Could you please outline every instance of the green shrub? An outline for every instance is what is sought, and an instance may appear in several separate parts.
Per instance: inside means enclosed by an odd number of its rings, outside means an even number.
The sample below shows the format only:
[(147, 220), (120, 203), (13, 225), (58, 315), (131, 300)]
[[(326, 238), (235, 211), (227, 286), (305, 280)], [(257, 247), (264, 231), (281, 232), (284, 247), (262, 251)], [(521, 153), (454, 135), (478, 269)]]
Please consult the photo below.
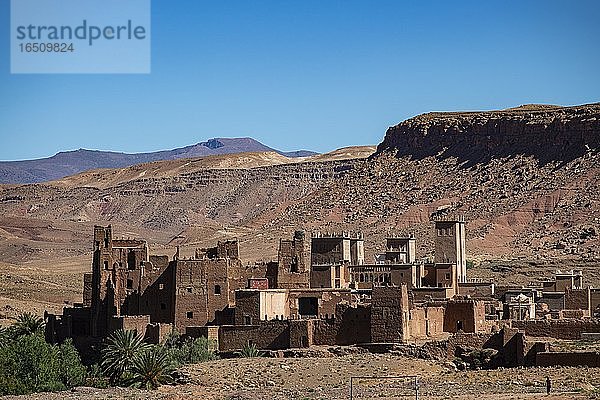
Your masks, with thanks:
[(168, 350), (162, 346), (152, 346), (151, 348), (143, 352), (140, 356), (136, 358), (130, 371), (130, 376), (127, 381), (128, 385), (149, 390), (158, 388), (162, 384), (173, 382), (172, 375), (174, 368)]
[(111, 383), (118, 384), (130, 378), (124, 374), (131, 370), (136, 360), (150, 348), (150, 345), (144, 342), (142, 336), (131, 330), (117, 330), (106, 341), (105, 345), (101, 352), (102, 361), (101, 366), (104, 373), (109, 379)]
[(97, 364), (93, 364), (88, 368), (88, 372), (86, 378), (85, 385), (88, 386), (102, 389), (109, 387), (109, 380), (103, 373), (101, 367)]
[(71, 387), (83, 385), (86, 379), (87, 372), (85, 367), (82, 364), (79, 354), (74, 346), (73, 347), (72, 339), (68, 339), (58, 347), (58, 353), (60, 369), (60, 377), (63, 384), (67, 387)]
[(0, 395), (17, 394), (24, 394), (42, 391), (56, 391), (82, 384), (85, 377), (85, 370), (75, 349), (69, 341), (60, 346), (49, 345), (40, 334), (18, 336), (0, 350)]
[(194, 339), (190, 338), (174, 344), (170, 347), (165, 346), (174, 364), (178, 366), (203, 362), (216, 359), (217, 357), (213, 349), (213, 343), (204, 337)]
[(244, 346), (240, 352), (237, 352), (237, 355), (241, 357), (246, 358), (260, 357), (262, 354), (254, 344), (249, 343)]

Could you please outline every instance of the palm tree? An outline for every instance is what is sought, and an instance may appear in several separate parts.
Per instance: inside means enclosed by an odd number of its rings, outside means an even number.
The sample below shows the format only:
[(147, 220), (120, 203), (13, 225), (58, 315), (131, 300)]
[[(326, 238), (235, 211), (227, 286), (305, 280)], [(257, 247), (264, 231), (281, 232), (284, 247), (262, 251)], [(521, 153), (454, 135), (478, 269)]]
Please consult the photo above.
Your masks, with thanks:
[(128, 383), (132, 386), (149, 390), (158, 388), (162, 384), (173, 382), (172, 374), (174, 369), (169, 353), (164, 347), (158, 346), (153, 346), (143, 353), (135, 360), (131, 370), (131, 377)]
[(104, 347), (101, 352), (102, 359), (101, 366), (104, 372), (113, 384), (119, 381), (123, 378), (123, 374), (131, 369), (138, 358), (151, 347), (143, 341), (143, 337), (133, 330), (117, 330), (108, 338)]
[(26, 335), (43, 334), (45, 325), (45, 323), (43, 319), (31, 313), (26, 312), (18, 316), (16, 321), (12, 328), (15, 337)]

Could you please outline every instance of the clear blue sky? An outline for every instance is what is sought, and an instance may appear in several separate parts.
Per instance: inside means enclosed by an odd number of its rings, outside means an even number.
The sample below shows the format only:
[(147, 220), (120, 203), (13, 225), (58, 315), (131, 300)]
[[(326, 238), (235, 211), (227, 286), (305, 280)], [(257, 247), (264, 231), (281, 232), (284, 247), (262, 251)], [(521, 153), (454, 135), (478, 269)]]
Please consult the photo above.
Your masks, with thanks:
[(280, 150), (309, 149), (323, 152), (349, 145), (376, 144), (381, 141), (387, 127), (416, 114), (436, 110), (495, 109), (529, 103), (576, 104), (600, 101), (600, 1), (373, 1), (232, 1), (152, 0), (152, 73), (148, 75), (11, 75), (9, 55), (9, 1), (0, 0), (0, 161), (50, 156), (59, 151), (81, 148), (139, 152), (175, 148), (216, 137), (250, 136)]

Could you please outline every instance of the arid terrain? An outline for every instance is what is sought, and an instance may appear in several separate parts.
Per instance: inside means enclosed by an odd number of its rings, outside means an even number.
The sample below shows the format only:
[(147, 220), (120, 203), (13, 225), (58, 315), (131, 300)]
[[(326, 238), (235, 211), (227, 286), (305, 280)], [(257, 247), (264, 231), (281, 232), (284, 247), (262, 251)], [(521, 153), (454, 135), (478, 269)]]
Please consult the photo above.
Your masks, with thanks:
[(389, 233), (416, 234), (420, 257), (430, 256), (432, 227), (429, 221), (432, 213), (461, 214), (467, 219), (468, 252), (474, 264), (468, 276), (493, 280), (500, 284), (525, 284), (550, 275), (555, 269), (583, 268), (585, 283), (600, 286), (600, 174), (597, 148), (600, 104), (566, 108), (535, 105), (495, 112), (424, 114), (391, 127), (376, 151), (374, 147), (345, 148), (323, 155), (289, 158), (277, 153), (249, 153), (160, 161), (119, 169), (94, 170), (47, 183), (0, 186), (0, 267), (2, 274), (0, 317), (10, 317), (25, 309), (61, 308), (63, 301), (80, 301), (82, 272), (89, 270), (92, 225), (111, 223), (117, 236), (147, 238), (152, 253), (173, 255), (178, 244), (183, 256), (191, 255), (197, 247), (208, 246), (223, 238), (240, 238), (243, 260), (251, 262), (276, 258), (278, 239), (291, 236), (296, 229), (335, 231), (348, 230), (365, 232), (367, 258), (382, 250), (384, 237)]
[[(292, 358), (265, 358), (223, 359), (185, 367), (183, 373), (190, 380), (186, 385), (164, 386), (154, 392), (114, 388), (101, 390), (90, 388), (78, 388), (71, 392), (54, 394), (48, 393), (33, 395), (29, 398), (46, 399), (94, 399), (123, 398), (234, 400), (293, 399), (303, 400), (349, 399), (350, 377), (367, 376), (419, 376), (420, 399), (461, 399), (465, 400), (484, 399), (551, 399), (555, 400), (578, 399), (593, 399), (600, 395), (600, 373), (599, 369), (558, 368), (499, 369), (495, 370), (457, 372), (441, 363), (389, 354), (380, 355), (367, 353), (333, 356), (325, 349), (312, 349), (312, 357)], [(415, 399), (412, 380), (363, 380), (357, 379), (353, 388), (354, 399)], [(547, 376), (551, 378), (553, 385), (553, 394), (546, 396), (545, 380)]]
[[(530, 106), (496, 112), (466, 113), (433, 113), (415, 117), (389, 129), (380, 146), (346, 148), (322, 155), (290, 158), (274, 152), (248, 153), (153, 162), (120, 169), (99, 169), (45, 183), (21, 185), (0, 185), (0, 323), (8, 323), (23, 311), (59, 311), (65, 303), (81, 302), (83, 273), (90, 270), (93, 226), (112, 224), (116, 236), (147, 238), (153, 254), (173, 255), (179, 245), (182, 257), (192, 255), (196, 248), (214, 245), (217, 240), (238, 237), (244, 262), (275, 259), (279, 238), (289, 238), (296, 229), (331, 231), (363, 231), (367, 259), (382, 251), (386, 234), (416, 234), (419, 257), (431, 256), (432, 214), (465, 216), (467, 224), (467, 251), (474, 266), (468, 270), (469, 277), (490, 279), (499, 284), (524, 284), (550, 276), (555, 269), (578, 268), (584, 270), (584, 285), (600, 286), (600, 134), (600, 104), (566, 108)], [(392, 355), (353, 354), (340, 357), (323, 357), (323, 351), (312, 358), (276, 359), (272, 358), (220, 360), (194, 366), (187, 371), (191, 382), (184, 386), (167, 386), (152, 394), (155, 398), (256, 399), (347, 399), (350, 375), (421, 375), (422, 398), (446, 399), (593, 398), (600, 387), (600, 372), (592, 369), (558, 368), (455, 372), (438, 363)], [(146, 397), (146, 392), (80, 389), (68, 395), (73, 398)], [(546, 375), (552, 377), (558, 394), (545, 397), (543, 383)], [(379, 397), (379, 385), (362, 398)], [(64, 398), (62, 394), (39, 394), (37, 398)]]

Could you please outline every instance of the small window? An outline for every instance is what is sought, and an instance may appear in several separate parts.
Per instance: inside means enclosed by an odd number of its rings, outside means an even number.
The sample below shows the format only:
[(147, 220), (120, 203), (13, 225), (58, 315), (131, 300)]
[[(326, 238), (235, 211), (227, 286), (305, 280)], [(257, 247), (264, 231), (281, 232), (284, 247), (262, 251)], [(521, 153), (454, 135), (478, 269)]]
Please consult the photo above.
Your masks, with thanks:
[(109, 265), (108, 261), (104, 261), (104, 269), (107, 270), (109, 269)]
[(298, 257), (297, 256), (293, 256), (292, 259), (290, 266), (290, 272), (295, 273), (299, 273)]
[(104, 247), (107, 248), (109, 247), (109, 241), (108, 237), (105, 237), (104, 242)]
[(192, 293), (193, 289), (192, 287), (187, 287), (186, 289), (188, 293)]
[(221, 293), (221, 289), (220, 285), (215, 285), (214, 290), (214, 294), (216, 295), (220, 295)]
[(163, 283), (159, 283), (159, 290), (163, 290), (164, 288), (164, 284)]
[(193, 313), (192, 311), (188, 311), (186, 314), (186, 316), (188, 319), (192, 319), (193, 317)]
[(127, 289), (132, 289), (133, 287), (133, 279), (127, 279)]
[(245, 315), (244, 318), (244, 324), (246, 325), (250, 325), (252, 324), (252, 320), (251, 316), (247, 315)]
[(166, 310), (166, 304), (164, 303), (160, 303), (160, 306), (161, 310)]

